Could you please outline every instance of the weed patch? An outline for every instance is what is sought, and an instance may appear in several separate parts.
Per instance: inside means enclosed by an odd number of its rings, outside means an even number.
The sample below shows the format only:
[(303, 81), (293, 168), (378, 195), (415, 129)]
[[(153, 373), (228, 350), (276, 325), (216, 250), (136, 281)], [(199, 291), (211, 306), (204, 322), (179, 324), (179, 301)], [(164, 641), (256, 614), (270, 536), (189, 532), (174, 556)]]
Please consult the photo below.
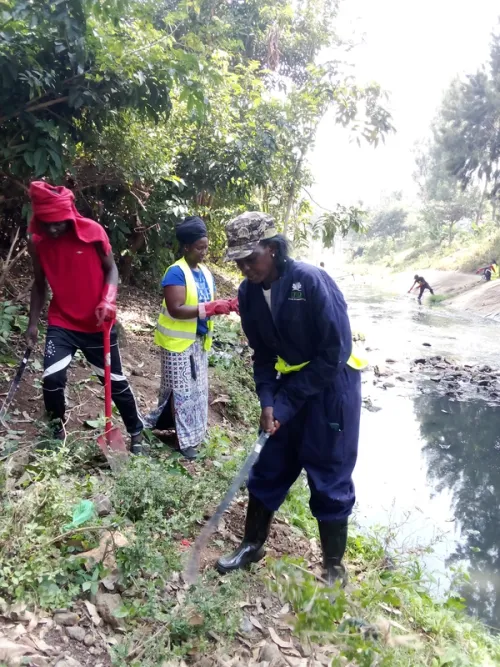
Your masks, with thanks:
[(444, 302), (445, 300), (449, 298), (449, 296), (448, 295), (440, 294), (433, 294), (429, 296), (429, 303), (431, 306), (435, 306), (440, 304)]
[(224, 320), (220, 319), (216, 321), (214, 336), (214, 350), (209, 359), (209, 363), (212, 368), (212, 389), (216, 394), (227, 396), (227, 400), (223, 403), (225, 416), (234, 423), (238, 422), (246, 426), (257, 426), (260, 416), (260, 407), (255, 391), (251, 358), (251, 353), (245, 338), (239, 321)]
[[(478, 622), (465, 616), (461, 599), (452, 592), (444, 602), (435, 602), (428, 593), (428, 582), (417, 561), (392, 569), (385, 568), (383, 560), (371, 562), (356, 579), (354, 587), (349, 593), (336, 587), (327, 589), (307, 569), (307, 563), (292, 559), (270, 562), (270, 569), (274, 576), (271, 588), (291, 604), (294, 612), (294, 630), (303, 640), (333, 647), (336, 654), (331, 663), (335, 667), (347, 664), (363, 667), (378, 665), (397, 667), (424, 665), (431, 667), (475, 667), (496, 665), (500, 659), (500, 642)], [(365, 537), (357, 536), (356, 547), (374, 554), (381, 549), (368, 537), (368, 545), (364, 547)]]
[(14, 333), (22, 333), (26, 330), (28, 319), (24, 308), (7, 300), (0, 302), (0, 347), (5, 349)]
[(87, 476), (76, 479), (68, 476), (70, 455), (66, 447), (57, 452), (49, 452), (38, 456), (30, 463), (18, 485), (22, 488), (4, 489), (1, 501), (0, 532), (0, 594), (13, 601), (29, 601), (46, 608), (63, 607), (82, 593), (82, 585), (92, 577), (82, 566), (75, 555), (96, 545), (96, 532), (80, 532), (77, 541), (71, 542), (62, 537), (65, 533), (64, 526), (70, 522), (73, 508), (82, 499), (92, 495), (94, 488), (91, 478)]

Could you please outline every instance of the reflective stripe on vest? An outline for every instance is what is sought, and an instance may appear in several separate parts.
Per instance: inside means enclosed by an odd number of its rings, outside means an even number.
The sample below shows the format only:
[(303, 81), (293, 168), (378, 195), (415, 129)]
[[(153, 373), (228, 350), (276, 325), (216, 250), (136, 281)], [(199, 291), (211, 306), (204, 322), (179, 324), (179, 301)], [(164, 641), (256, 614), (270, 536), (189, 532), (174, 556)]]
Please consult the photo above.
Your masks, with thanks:
[[(197, 330), (198, 318), (183, 320), (171, 317), (169, 313), (164, 299), (162, 303), (154, 337), (155, 344), (171, 352), (182, 352), (189, 348), (195, 341), (197, 337)], [(184, 274), (186, 285), (186, 294), (185, 305), (192, 306), (198, 306), (198, 295), (196, 283), (190, 267), (183, 257), (171, 266), (179, 266)], [(209, 288), (211, 299), (214, 299), (214, 289), (213, 278), (210, 272), (203, 264), (198, 265), (204, 276)], [(207, 319), (208, 332), (204, 339), (203, 347), (206, 352), (211, 348), (213, 336), (213, 320)], [(172, 267), (168, 267), (167, 272)]]
[(177, 321), (178, 322), (197, 322), (198, 318), (192, 318), (183, 320), (176, 318), (172, 317), (169, 313), (167, 307), (162, 305), (160, 309), (160, 313), (168, 317), (173, 320)]
[[(309, 361), (295, 365), (289, 365), (285, 360), (278, 356), (275, 366), (275, 370), (281, 374), (287, 374), (292, 372), (296, 372), (300, 370), (310, 363)], [(347, 365), (356, 370), (362, 370), (368, 366), (368, 360), (351, 354), (347, 362)]]

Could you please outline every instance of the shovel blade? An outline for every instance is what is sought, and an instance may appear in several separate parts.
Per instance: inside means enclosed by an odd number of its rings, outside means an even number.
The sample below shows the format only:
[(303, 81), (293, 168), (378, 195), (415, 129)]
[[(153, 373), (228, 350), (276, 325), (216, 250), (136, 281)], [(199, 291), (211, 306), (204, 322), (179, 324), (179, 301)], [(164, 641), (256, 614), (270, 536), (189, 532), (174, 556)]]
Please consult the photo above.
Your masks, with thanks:
[(99, 447), (108, 461), (112, 470), (117, 470), (122, 466), (129, 454), (129, 451), (119, 428), (113, 428), (107, 433), (103, 434), (97, 438), (97, 443)]

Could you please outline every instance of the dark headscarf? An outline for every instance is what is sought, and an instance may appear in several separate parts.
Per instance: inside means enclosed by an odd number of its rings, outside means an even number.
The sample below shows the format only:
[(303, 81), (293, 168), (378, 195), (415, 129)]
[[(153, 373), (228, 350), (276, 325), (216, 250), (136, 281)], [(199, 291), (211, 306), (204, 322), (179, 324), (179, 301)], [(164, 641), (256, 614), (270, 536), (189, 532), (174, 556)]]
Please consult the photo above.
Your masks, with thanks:
[(205, 224), (202, 219), (196, 216), (188, 216), (180, 223), (176, 227), (175, 231), (177, 240), (184, 245), (189, 245), (194, 243), (198, 240), (207, 236), (207, 229)]

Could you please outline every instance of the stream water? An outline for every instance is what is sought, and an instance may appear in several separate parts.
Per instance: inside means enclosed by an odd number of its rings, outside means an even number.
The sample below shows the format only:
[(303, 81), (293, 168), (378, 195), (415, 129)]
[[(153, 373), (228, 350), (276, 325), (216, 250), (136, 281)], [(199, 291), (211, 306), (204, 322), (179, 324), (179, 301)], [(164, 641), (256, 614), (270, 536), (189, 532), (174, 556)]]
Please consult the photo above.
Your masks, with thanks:
[[(357, 495), (357, 517), (362, 526), (392, 526), (396, 535), (396, 544), (405, 549), (431, 544), (433, 549), (424, 559), (428, 570), (433, 573), (435, 590), (445, 593), (454, 569), (459, 566), (469, 574), (470, 580), (459, 589), (471, 612), (495, 628), (500, 628), (500, 408), (490, 406), (483, 400), (457, 401), (438, 395), (431, 383), (417, 389), (417, 382), (394, 381), (395, 387), (386, 390), (374, 387), (371, 375), (366, 374), (362, 392), (381, 410), (372, 413), (363, 408), (359, 456), (355, 476)], [(408, 368), (411, 360), (419, 356), (442, 355), (461, 363), (488, 364), (499, 367), (498, 346), (500, 325), (478, 318), (464, 317), (440, 307), (418, 306), (414, 299), (380, 294), (348, 283), (340, 283), (349, 305), (352, 328), (365, 334), (367, 346), (373, 349), (373, 355), (382, 360), (388, 357), (396, 360), (396, 368)]]

